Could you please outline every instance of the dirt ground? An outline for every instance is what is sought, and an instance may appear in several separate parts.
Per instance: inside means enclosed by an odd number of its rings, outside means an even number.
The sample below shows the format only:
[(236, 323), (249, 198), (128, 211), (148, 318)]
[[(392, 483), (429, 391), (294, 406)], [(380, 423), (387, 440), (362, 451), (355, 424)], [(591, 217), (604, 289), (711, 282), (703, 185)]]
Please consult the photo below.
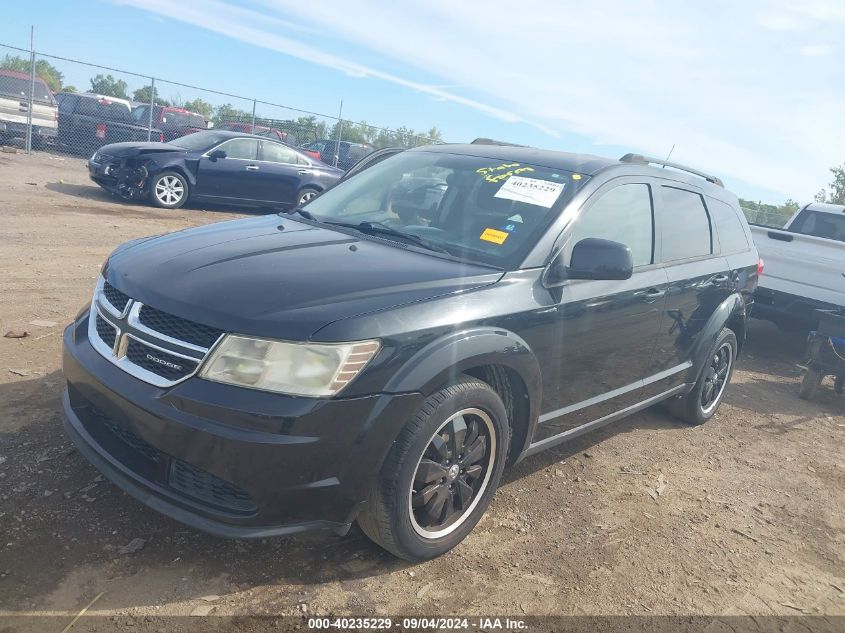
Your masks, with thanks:
[[(400, 562), (370, 543), (357, 528), (344, 538), (320, 534), (252, 542), (222, 540), (193, 531), (146, 508), (100, 477), (63, 435), (60, 417), (62, 329), (89, 300), (99, 267), (108, 253), (122, 240), (240, 217), (230, 210), (183, 209), (174, 212), (123, 203), (89, 182), (82, 158), (1, 153), (0, 158), (0, 332), (28, 330), (25, 339), (0, 338), (0, 613), (73, 615), (104, 591), (90, 612), (109, 616), (116, 626), (131, 626), (157, 616), (207, 611), (215, 615), (264, 614), (532, 614), (668, 614), (845, 615), (845, 398), (834, 394), (829, 381), (814, 403), (797, 398), (803, 336), (783, 334), (765, 322), (751, 322), (748, 344), (717, 418), (698, 429), (680, 425), (660, 410), (648, 410), (611, 427), (529, 459), (510, 470), (484, 519), (462, 545), (444, 557), (418, 566)], [(124, 553), (133, 539), (140, 549)]]

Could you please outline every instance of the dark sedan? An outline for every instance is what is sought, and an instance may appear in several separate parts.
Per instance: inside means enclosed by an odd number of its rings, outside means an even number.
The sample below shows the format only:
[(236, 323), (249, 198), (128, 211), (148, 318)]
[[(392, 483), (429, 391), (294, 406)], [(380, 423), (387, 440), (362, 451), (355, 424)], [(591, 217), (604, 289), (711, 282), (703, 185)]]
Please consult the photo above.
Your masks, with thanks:
[(149, 200), (156, 206), (173, 209), (180, 207), (189, 200), (255, 207), (289, 207), (303, 204), (334, 184), (343, 175), (342, 171), (320, 162), (287, 145), (254, 135), (223, 131), (202, 131), (165, 143), (119, 143), (101, 147), (88, 162), (89, 174), (92, 180), (107, 190), (128, 199)]

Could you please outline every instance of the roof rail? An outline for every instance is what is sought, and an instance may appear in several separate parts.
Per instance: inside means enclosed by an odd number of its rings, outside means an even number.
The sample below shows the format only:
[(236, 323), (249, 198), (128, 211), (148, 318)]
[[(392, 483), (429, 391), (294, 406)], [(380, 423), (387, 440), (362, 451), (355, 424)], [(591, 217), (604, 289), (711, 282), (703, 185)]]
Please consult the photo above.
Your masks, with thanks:
[(520, 147), (529, 147), (529, 146), (491, 139), (489, 138), (480, 137), (473, 140), (470, 144), (483, 145), (507, 146)]
[(672, 168), (690, 173), (700, 177), (716, 185), (724, 188), (723, 181), (717, 177), (687, 166), (657, 158), (649, 157), (638, 154), (629, 153), (619, 158), (620, 162), (648, 165), (654, 164)]

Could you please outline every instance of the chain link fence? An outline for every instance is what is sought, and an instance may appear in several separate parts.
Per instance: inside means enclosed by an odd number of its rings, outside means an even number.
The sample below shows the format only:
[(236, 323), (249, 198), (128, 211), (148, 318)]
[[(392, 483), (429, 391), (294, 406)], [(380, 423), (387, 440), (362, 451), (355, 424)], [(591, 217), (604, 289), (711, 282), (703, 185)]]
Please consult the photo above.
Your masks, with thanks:
[[(405, 128), (394, 129), (343, 120), (340, 100), (338, 117), (271, 102), (258, 96), (249, 97), (69, 58), (0, 43), (0, 144), (20, 146), (26, 151), (56, 151), (89, 156), (100, 147), (109, 143), (150, 141), (167, 142), (204, 129), (222, 129), (264, 136), (300, 149), (332, 165), (345, 169), (374, 149), (389, 146), (407, 147), (442, 142), (438, 135), (421, 135)], [(87, 77), (86, 85), (71, 85), (64, 79)]]

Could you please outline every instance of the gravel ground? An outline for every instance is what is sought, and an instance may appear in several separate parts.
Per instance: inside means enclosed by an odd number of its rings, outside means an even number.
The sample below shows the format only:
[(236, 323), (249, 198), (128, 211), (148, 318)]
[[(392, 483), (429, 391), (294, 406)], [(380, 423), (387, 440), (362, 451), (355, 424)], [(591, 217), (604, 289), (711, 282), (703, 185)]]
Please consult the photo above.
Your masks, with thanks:
[(320, 534), (253, 542), (226, 541), (195, 532), (149, 510), (103, 479), (72, 447), (61, 431), (61, 330), (89, 300), (103, 258), (123, 240), (239, 217), (230, 210), (185, 209), (169, 212), (123, 203), (89, 182), (83, 160), (71, 156), (1, 154), (0, 163), (0, 332), (27, 331), (25, 339), (0, 338), (0, 610), (0, 614), (74, 614), (104, 591), (90, 612), (105, 615), (114, 626), (133, 626), (163, 615), (344, 614), (480, 614), (703, 615), (724, 614), (844, 616), (845, 608), (845, 403), (827, 384), (814, 403), (797, 399), (803, 343), (801, 335), (785, 335), (764, 322), (752, 322), (746, 350), (718, 416), (701, 428), (681, 426), (659, 409), (647, 410), (609, 428), (529, 459), (509, 471), (486, 517), (463, 544), (442, 558), (416, 566), (398, 561), (371, 544), (356, 528), (345, 538)]

